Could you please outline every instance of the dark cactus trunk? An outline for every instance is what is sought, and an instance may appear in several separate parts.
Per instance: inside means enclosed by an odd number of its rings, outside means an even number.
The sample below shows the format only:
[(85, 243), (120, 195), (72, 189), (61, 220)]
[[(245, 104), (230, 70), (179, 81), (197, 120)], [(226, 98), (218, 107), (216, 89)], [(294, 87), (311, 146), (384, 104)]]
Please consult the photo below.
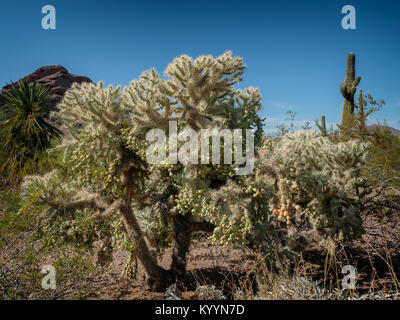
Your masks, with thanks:
[(148, 283), (150, 287), (153, 291), (158, 291), (163, 292), (172, 282), (171, 274), (169, 271), (162, 268), (158, 265), (156, 260), (151, 253), (148, 247), (141, 230), (136, 218), (131, 209), (129, 202), (123, 201), (122, 205), (120, 210), (122, 215), (124, 225), (128, 234), (129, 238), (136, 243), (138, 249), (137, 251), (138, 259), (142, 264), (148, 276)]
[(121, 147), (122, 162), (121, 175), (121, 181), (125, 188), (125, 194), (120, 200), (121, 204), (120, 209), (122, 215), (122, 219), (129, 238), (137, 245), (137, 256), (142, 265), (143, 266), (148, 277), (148, 283), (151, 289), (150, 290), (163, 292), (172, 282), (171, 273), (158, 265), (157, 258), (152, 255), (146, 242), (144, 235), (134, 214), (131, 207), (132, 198), (140, 183), (144, 183), (146, 172), (146, 164), (142, 164), (138, 157), (122, 146)]
[(199, 222), (195, 221), (191, 213), (189, 212), (184, 215), (178, 214), (172, 215), (174, 236), (175, 241), (172, 254), (171, 272), (171, 276), (176, 280), (183, 283), (186, 279), (187, 254), (189, 250), (193, 233), (201, 231), (201, 232), (212, 233), (214, 229), (214, 225), (208, 222), (203, 221)]
[(174, 278), (179, 281), (184, 280), (186, 273), (186, 266), (187, 262), (186, 257), (190, 246), (192, 235), (194, 228), (193, 218), (190, 212), (183, 215), (178, 213), (172, 216), (173, 222), (174, 241), (175, 239), (172, 255), (171, 271)]

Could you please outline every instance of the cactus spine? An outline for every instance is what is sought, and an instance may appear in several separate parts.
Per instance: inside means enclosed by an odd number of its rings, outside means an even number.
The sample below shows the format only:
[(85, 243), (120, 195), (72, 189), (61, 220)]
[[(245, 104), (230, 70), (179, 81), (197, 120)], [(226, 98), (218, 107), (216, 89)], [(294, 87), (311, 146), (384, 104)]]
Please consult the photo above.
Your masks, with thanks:
[(341, 119), (341, 126), (343, 129), (350, 126), (352, 122), (352, 117), (354, 113), (354, 106), (355, 108), (354, 100), (354, 96), (357, 86), (361, 80), (360, 76), (355, 77), (355, 57), (354, 53), (349, 53), (347, 59), (347, 63), (346, 76), (344, 82), (340, 86), (340, 90), (343, 96), (343, 105)]

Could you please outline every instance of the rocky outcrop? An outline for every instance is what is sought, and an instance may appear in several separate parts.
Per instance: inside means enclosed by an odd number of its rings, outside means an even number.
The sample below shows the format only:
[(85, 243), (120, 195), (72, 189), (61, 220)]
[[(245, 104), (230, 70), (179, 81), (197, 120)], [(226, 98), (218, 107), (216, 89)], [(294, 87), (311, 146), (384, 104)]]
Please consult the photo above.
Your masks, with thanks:
[[(76, 82), (80, 83), (85, 82), (92, 82), (91, 79), (85, 76), (79, 76), (71, 74), (67, 71), (67, 69), (59, 65), (54, 65), (52, 66), (44, 66), (38, 69), (32, 73), (21, 79), (21, 80), (26, 79), (30, 82), (36, 81), (39, 86), (45, 85), (50, 87), (53, 91), (53, 93), (48, 100), (46, 114), (49, 114), (49, 112), (56, 109), (56, 105), (61, 101), (66, 91), (70, 88), (72, 84)], [(0, 100), (1, 98), (1, 93), (5, 90), (9, 90), (9, 84), (0, 91)], [(18, 85), (18, 81), (13, 84)]]

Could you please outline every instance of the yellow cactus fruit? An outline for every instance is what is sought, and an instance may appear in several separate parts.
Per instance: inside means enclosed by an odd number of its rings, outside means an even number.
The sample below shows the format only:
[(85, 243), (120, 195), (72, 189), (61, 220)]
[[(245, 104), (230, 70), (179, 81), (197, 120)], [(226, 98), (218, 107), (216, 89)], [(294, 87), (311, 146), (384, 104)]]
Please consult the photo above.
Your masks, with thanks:
[(283, 213), (284, 218), (285, 217), (289, 217), (289, 213), (286, 209)]

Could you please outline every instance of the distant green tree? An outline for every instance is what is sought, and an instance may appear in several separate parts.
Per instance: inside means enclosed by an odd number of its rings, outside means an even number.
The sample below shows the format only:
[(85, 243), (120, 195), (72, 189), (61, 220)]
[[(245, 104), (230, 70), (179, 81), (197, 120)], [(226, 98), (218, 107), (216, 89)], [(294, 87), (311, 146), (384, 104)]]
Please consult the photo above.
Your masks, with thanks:
[(17, 181), (20, 176), (26, 171), (28, 163), (35, 160), (40, 152), (45, 151), (51, 144), (52, 139), (61, 137), (61, 132), (47, 121), (44, 117), (45, 113), (45, 105), (48, 98), (51, 93), (51, 89), (44, 86), (38, 87), (35, 82), (30, 84), (27, 80), (18, 81), (18, 85), (11, 84), (9, 90), (3, 93), (2, 100), (0, 122), (0, 140), (1, 150), (5, 153), (6, 158), (0, 169), (1, 172), (6, 174), (10, 181)]
[(358, 100), (358, 104), (354, 104), (354, 108), (357, 112), (353, 111), (353, 114), (347, 116), (346, 121), (346, 126), (338, 125), (341, 132), (341, 139), (346, 141), (347, 140), (357, 138), (355, 139), (368, 140), (371, 138), (371, 130), (368, 129), (367, 124), (368, 117), (373, 113), (378, 111), (385, 105), (385, 101), (382, 99), (376, 100), (369, 94), (363, 96), (362, 90), (359, 90)]
[(302, 130), (310, 130), (312, 129), (311, 124), (311, 122), (310, 121), (306, 121), (301, 127)]
[[(292, 133), (296, 130), (295, 123), (294, 123), (297, 113), (291, 110), (289, 110), (285, 113), (287, 117), (283, 120), (291, 122), (288, 124), (285, 122), (279, 123), (281, 124), (276, 125), (276, 132), (269, 137), (272, 138), (281, 138), (287, 134)], [(307, 129), (302, 128), (305, 130)]]
[(385, 125), (379, 125), (372, 130), (370, 134), (371, 135), (370, 140), (372, 144), (370, 150), (368, 163), (364, 169), (364, 173), (372, 186), (376, 190), (373, 205), (385, 208), (383, 212), (399, 212), (400, 208), (400, 138), (392, 134), (388, 126), (384, 124)]
[[(7, 158), (5, 153), (2, 148), (1, 150), (0, 148), (0, 167), (2, 167), (5, 162)], [(2, 122), (5, 118), (5, 114), (0, 105), (0, 122)], [(0, 135), (0, 145), (2, 145), (2, 139)]]

